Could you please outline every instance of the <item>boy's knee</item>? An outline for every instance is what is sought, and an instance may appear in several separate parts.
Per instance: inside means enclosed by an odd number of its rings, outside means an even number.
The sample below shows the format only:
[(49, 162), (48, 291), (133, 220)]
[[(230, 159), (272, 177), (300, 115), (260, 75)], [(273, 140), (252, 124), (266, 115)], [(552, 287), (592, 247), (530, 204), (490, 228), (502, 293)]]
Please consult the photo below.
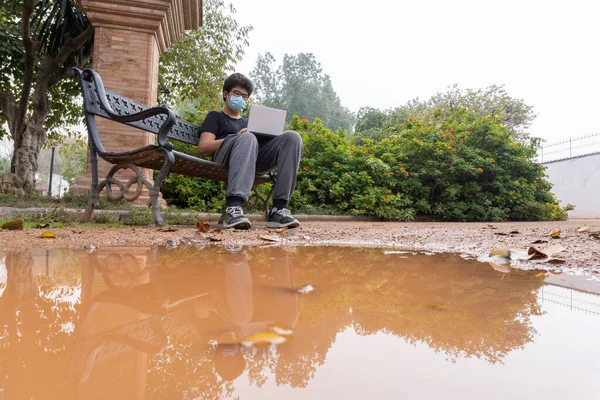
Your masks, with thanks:
[(241, 134), (238, 134), (236, 140), (237, 143), (241, 143), (245, 146), (258, 146), (258, 141), (255, 135), (250, 133), (245, 133)]
[(297, 132), (292, 130), (288, 130), (283, 133), (283, 135), (286, 139), (286, 142), (301, 146), (303, 145), (302, 136)]

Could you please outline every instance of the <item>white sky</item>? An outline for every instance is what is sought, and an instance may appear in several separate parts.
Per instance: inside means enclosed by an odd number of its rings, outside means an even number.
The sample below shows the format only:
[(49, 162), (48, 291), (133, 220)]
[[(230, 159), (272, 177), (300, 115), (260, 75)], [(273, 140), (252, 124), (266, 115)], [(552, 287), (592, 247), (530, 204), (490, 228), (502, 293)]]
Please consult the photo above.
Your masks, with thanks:
[(529, 132), (552, 142), (565, 138), (600, 132), (598, 117), (600, 109), (600, 69), (598, 45), (600, 41), (600, 0), (573, 0), (569, 1), (541, 0), (417, 0), (409, 1), (377, 0), (364, 1), (320, 0), (230, 0), (237, 9), (236, 19), (241, 23), (254, 26), (245, 58), (237, 67), (237, 71), (248, 74), (255, 64), (257, 55), (270, 51), (280, 63), (285, 53), (312, 52), (321, 64), (324, 72), (330, 75), (335, 89), (344, 105), (356, 112), (361, 105), (385, 109), (402, 105), (414, 97), (426, 99), (456, 82), (462, 88), (481, 88), (491, 84), (504, 84), (509, 94), (534, 106), (539, 114)]

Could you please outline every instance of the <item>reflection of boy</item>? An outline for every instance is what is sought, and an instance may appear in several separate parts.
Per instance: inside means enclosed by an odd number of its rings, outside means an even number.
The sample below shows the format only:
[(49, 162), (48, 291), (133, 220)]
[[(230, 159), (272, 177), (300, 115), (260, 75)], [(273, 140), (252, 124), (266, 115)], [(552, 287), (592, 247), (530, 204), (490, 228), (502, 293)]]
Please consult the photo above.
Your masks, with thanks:
[(273, 187), (273, 206), (268, 216), (267, 227), (278, 228), (294, 228), (300, 225), (286, 207), (295, 188), (297, 173), (303, 149), (302, 137), (296, 131), (288, 131), (267, 141), (258, 141), (256, 136), (247, 132), (248, 118), (243, 118), (240, 114), (253, 90), (253, 83), (242, 74), (236, 73), (228, 77), (224, 83), (222, 95), (225, 103), (222, 111), (212, 111), (206, 117), (202, 126), (198, 149), (201, 154), (214, 154), (214, 162), (225, 165), (228, 169), (226, 207), (223, 217), (223, 228), (248, 229), (252, 226), (250, 221), (244, 217), (242, 206), (247, 200), (254, 183), (256, 173), (265, 173), (277, 166), (277, 179)]
[[(294, 288), (293, 267), (285, 251), (278, 252), (270, 252), (273, 283), (266, 287), (262, 285), (258, 291), (254, 291), (252, 274), (245, 255), (241, 253), (226, 255), (222, 276), (213, 286), (214, 290), (210, 295), (211, 304), (199, 303), (195, 309), (196, 316), (205, 320), (198, 328), (212, 332), (211, 336), (218, 344), (215, 351), (215, 367), (217, 372), (223, 379), (233, 380), (243, 373), (246, 363), (241, 352), (240, 342), (253, 334), (268, 331), (272, 325), (281, 325), (286, 328), (293, 328), (297, 320), (299, 312), (297, 294), (288, 289)], [(216, 319), (212, 317), (213, 312), (219, 315)]]

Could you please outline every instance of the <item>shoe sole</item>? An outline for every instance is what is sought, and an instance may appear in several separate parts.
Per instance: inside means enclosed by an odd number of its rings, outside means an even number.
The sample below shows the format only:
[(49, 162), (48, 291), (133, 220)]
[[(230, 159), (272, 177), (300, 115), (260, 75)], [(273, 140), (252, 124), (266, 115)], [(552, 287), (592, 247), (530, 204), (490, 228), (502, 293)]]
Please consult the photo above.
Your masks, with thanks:
[(250, 221), (246, 220), (242, 220), (234, 224), (229, 225), (223, 222), (222, 224), (222, 228), (224, 229), (228, 229), (233, 228), (239, 230), (247, 230), (251, 228), (251, 224)]
[(292, 229), (297, 227), (300, 225), (299, 221), (295, 220), (289, 222), (286, 224), (282, 224), (278, 222), (269, 221), (266, 225), (267, 228), (285, 228)]

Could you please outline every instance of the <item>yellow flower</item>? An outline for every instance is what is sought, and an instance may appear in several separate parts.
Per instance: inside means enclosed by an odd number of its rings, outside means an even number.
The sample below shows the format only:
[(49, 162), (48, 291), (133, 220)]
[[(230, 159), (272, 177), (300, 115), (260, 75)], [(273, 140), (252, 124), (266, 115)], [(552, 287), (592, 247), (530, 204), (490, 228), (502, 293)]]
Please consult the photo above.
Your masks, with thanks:
[(520, 184), (519, 180), (515, 180), (514, 183), (514, 185), (518, 185), (517, 186)]
[(481, 173), (485, 172), (484, 171), (480, 166), (478, 169), (477, 167), (477, 171)]

